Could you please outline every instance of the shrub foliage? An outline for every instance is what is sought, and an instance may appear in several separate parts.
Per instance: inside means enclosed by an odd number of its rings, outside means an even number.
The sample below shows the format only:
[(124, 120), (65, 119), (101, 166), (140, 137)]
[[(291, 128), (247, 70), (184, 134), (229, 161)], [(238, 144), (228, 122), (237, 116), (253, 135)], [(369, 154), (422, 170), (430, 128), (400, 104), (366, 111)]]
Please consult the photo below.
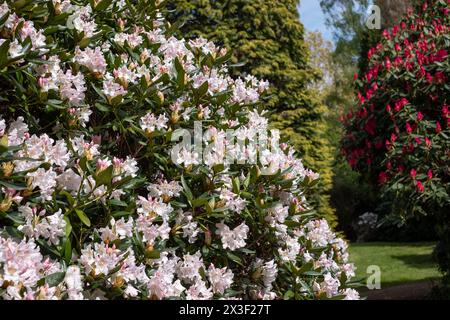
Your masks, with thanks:
[[(348, 286), (355, 269), (348, 262), (347, 244), (331, 231), (326, 221), (319, 219), (308, 204), (309, 187), (318, 176), (304, 167), (291, 148), (284, 144), (268, 150), (252, 148), (250, 144), (233, 144), (234, 139), (247, 143), (268, 130), (268, 123), (258, 97), (268, 88), (268, 83), (252, 76), (232, 79), (227, 72), (229, 53), (202, 38), (186, 41), (173, 36), (174, 29), (162, 18), (163, 4), (155, 0), (119, 1), (22, 0), (1, 2), (0, 7), (0, 163), (0, 296), (5, 299), (210, 299), (214, 298), (271, 299), (356, 299), (358, 293)], [(205, 133), (199, 138), (208, 152), (201, 152), (187, 144), (177, 150), (179, 132), (190, 133), (196, 127)], [(225, 145), (240, 161), (223, 161)], [(257, 152), (259, 156), (255, 162), (247, 161)], [(269, 141), (277, 142), (275, 132)]]

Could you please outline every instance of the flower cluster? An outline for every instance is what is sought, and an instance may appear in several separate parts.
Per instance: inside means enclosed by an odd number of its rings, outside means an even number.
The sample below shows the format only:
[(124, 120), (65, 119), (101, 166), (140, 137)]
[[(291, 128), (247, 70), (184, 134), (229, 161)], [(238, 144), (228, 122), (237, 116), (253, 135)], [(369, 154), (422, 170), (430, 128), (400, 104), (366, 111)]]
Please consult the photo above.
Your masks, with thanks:
[[(306, 168), (286, 143), (266, 150), (251, 143), (269, 128), (259, 101), (269, 83), (250, 76), (235, 80), (228, 75), (226, 63), (231, 55), (204, 39), (187, 41), (173, 37), (161, 14), (164, 10), (159, 1), (86, 1), (52, 0), (27, 3), (21, 8), (1, 4), (0, 44), (6, 55), (0, 56), (1, 98), (10, 111), (1, 114), (0, 125), (0, 298), (7, 299), (356, 299), (360, 296), (349, 284), (355, 269), (348, 262), (347, 246), (308, 205), (309, 184), (319, 176)], [(199, 124), (204, 135), (196, 137), (208, 152), (202, 152), (187, 146), (179, 149), (172, 162), (178, 129), (191, 132)], [(267, 142), (275, 145), (279, 137), (274, 133)], [(17, 57), (17, 44), (27, 49)], [(230, 152), (233, 160), (223, 158)], [(234, 129), (233, 138), (226, 135)]]

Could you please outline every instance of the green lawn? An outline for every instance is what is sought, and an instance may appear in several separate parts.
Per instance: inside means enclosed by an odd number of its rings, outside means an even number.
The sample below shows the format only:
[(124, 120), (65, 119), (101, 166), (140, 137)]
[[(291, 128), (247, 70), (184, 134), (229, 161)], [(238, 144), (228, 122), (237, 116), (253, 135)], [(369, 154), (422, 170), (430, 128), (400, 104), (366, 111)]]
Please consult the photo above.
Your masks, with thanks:
[(352, 243), (350, 246), (350, 259), (357, 267), (357, 278), (364, 278), (368, 276), (366, 270), (369, 265), (378, 265), (381, 270), (381, 287), (397, 284), (439, 278), (440, 274), (437, 269), (436, 263), (432, 260), (431, 255), (434, 245), (433, 243)]

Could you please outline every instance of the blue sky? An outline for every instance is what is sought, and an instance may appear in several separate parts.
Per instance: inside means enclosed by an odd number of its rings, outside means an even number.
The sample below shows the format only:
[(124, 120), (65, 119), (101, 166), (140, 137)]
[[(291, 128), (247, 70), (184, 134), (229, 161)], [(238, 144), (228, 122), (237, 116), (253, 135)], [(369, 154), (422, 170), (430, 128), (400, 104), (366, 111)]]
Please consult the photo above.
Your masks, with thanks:
[(320, 0), (301, 0), (299, 8), (301, 22), (302, 22), (307, 30), (314, 31), (318, 30), (321, 31), (325, 39), (332, 41), (332, 32), (325, 24), (325, 17), (320, 7)]

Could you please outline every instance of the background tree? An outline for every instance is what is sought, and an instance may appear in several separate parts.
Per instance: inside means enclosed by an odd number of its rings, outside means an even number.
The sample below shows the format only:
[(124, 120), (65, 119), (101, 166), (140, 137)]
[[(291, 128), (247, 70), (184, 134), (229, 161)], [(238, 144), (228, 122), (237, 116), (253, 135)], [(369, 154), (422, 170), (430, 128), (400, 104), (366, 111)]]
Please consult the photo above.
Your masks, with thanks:
[[(333, 29), (333, 34), (336, 45), (334, 53), (336, 61), (341, 63), (342, 67), (354, 68), (354, 63), (359, 61), (359, 70), (364, 69), (360, 67), (365, 65), (367, 51), (379, 41), (383, 30), (390, 27), (399, 22), (401, 18), (407, 11), (411, 7), (420, 0), (376, 0), (372, 1), (366, 0), (321, 0), (320, 4), (323, 11), (326, 16), (326, 24)], [(368, 29), (366, 26), (366, 20), (369, 8), (372, 3), (380, 7), (381, 17), (381, 29)], [(354, 76), (350, 72), (349, 76)]]
[[(327, 118), (329, 130), (328, 138), (333, 146), (339, 147), (342, 134), (341, 115), (348, 112), (353, 103), (355, 90), (354, 79), (358, 74), (363, 74), (368, 66), (367, 52), (381, 40), (382, 29), (368, 29), (365, 24), (368, 8), (372, 1), (362, 0), (321, 0), (320, 5), (326, 17), (326, 23), (332, 29), (335, 46), (329, 54), (332, 67), (332, 85), (325, 90), (323, 96), (324, 102), (331, 111)], [(358, 173), (353, 171), (340, 153), (336, 150), (333, 168), (333, 185), (331, 193), (331, 203), (339, 219), (339, 227), (351, 240), (356, 238), (354, 224), (360, 215), (366, 212), (381, 210), (378, 205), (377, 188), (370, 184)], [(382, 28), (393, 26), (400, 18), (414, 0), (376, 0), (372, 2), (380, 7)], [(398, 229), (395, 234), (409, 239), (416, 236), (406, 229), (400, 233)], [(381, 237), (391, 236), (393, 228), (386, 226), (387, 230), (378, 232)], [(352, 197), (347, 197), (346, 194), (352, 194)]]
[(331, 163), (333, 152), (325, 134), (327, 127), (324, 117), (328, 112), (327, 108), (311, 91), (308, 85), (320, 76), (319, 72), (308, 64), (309, 51), (304, 39), (304, 29), (299, 20), (297, 0), (281, 1), (258, 0), (254, 1), (232, 0), (223, 2), (199, 0), (170, 0), (167, 5), (174, 10), (170, 21), (180, 24), (180, 31), (189, 38), (203, 36), (229, 49), (233, 48), (232, 62), (241, 64), (229, 71), (235, 76), (244, 76), (248, 74), (267, 79), (271, 84), (270, 96), (265, 103), (272, 112), (272, 122), (274, 127), (281, 130), (284, 138), (294, 145), (304, 159), (305, 164), (319, 172), (322, 176), (317, 187), (319, 194), (313, 201), (322, 215), (333, 221), (333, 211), (330, 206), (328, 193), (330, 189), (332, 176)]
[(449, 135), (450, 115), (449, 110), (450, 90), (447, 84), (450, 76), (449, 54), (450, 50), (448, 39), (450, 32), (450, 2), (437, 0), (421, 3), (414, 12), (410, 11), (399, 24), (382, 32), (382, 37), (379, 43), (368, 51), (368, 69), (356, 82), (358, 91), (357, 100), (344, 120), (346, 130), (343, 142), (343, 151), (352, 167), (366, 176), (368, 181), (375, 185), (379, 184), (380, 196), (388, 206), (393, 215), (406, 222), (414, 218), (433, 217), (436, 222), (436, 234), (440, 239), (436, 254), (441, 270), (444, 272), (448, 291), (450, 280), (450, 226), (448, 216), (450, 209), (450, 152)]

